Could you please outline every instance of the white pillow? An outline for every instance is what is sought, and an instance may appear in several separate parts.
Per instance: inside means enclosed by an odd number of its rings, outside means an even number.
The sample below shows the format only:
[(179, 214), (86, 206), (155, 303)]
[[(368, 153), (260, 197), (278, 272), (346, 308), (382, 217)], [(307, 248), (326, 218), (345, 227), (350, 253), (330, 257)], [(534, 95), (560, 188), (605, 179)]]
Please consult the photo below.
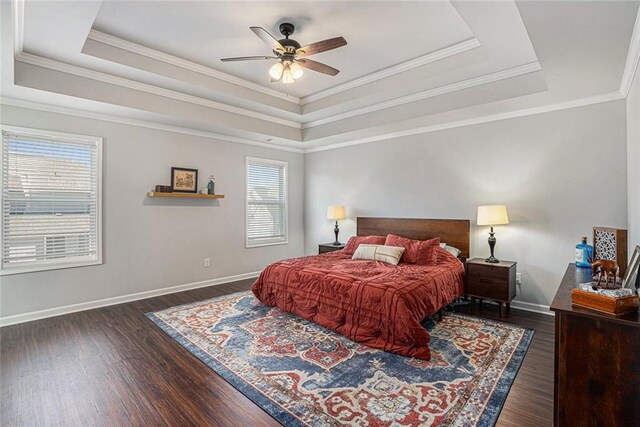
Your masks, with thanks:
[(352, 256), (353, 261), (359, 259), (380, 261), (394, 265), (398, 264), (402, 256), (405, 251), (404, 247), (391, 246), (367, 244), (360, 244)]
[(461, 250), (451, 246), (449, 246), (445, 243), (440, 243), (440, 247), (446, 250), (457, 258), (461, 254)]

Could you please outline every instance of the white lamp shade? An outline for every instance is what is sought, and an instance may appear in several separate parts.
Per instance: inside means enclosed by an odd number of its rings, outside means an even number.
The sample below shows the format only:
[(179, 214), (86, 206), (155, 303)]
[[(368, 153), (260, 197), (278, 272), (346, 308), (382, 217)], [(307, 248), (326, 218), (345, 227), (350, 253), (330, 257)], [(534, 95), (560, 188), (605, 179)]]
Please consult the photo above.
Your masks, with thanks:
[(477, 225), (484, 226), (502, 225), (509, 224), (509, 221), (506, 206), (504, 205), (487, 205), (483, 206), (479, 206), (477, 214)]
[(289, 68), (295, 81), (299, 79), (304, 75), (304, 71), (301, 66), (298, 63), (292, 62)]
[(281, 81), (282, 83), (287, 84), (293, 83), (295, 80), (289, 66), (285, 66), (282, 76)]
[(345, 206), (337, 205), (332, 205), (328, 207), (327, 214), (327, 219), (336, 220), (342, 220), (346, 219), (346, 210)]
[(270, 68), (269, 73), (272, 79), (276, 80), (280, 80), (281, 79), (283, 74), (284, 68), (283, 63), (279, 62), (275, 64)]

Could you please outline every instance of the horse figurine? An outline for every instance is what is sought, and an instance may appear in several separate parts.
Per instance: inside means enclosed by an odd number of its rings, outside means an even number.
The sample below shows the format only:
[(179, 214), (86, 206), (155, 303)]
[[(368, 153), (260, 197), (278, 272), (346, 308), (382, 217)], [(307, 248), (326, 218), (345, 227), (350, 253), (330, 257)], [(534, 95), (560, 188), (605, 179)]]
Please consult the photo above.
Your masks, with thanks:
[(610, 277), (613, 276), (613, 286), (615, 287), (617, 280), (618, 266), (616, 262), (612, 260), (597, 259), (591, 263), (592, 275), (595, 276), (598, 272), (597, 286), (599, 286), (604, 273), (605, 279), (605, 288), (609, 287), (608, 286)]

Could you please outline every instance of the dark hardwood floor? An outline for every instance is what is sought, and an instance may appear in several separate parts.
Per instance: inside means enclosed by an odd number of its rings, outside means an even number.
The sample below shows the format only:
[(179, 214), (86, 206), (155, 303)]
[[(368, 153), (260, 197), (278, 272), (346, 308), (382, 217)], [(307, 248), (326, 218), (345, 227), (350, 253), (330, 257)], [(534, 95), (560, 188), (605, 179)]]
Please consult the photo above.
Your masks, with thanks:
[[(253, 281), (249, 280), (169, 295), (2, 328), (0, 332), (0, 426), (47, 425), (165, 425), (258, 426), (279, 424), (142, 315), (146, 312), (248, 289)], [(500, 416), (497, 426), (548, 426), (552, 424), (553, 392), (553, 317), (511, 309), (511, 314), (500, 320), (536, 330), (533, 341)], [(484, 303), (483, 307), (466, 305), (458, 310), (490, 318), (498, 318), (497, 306)]]

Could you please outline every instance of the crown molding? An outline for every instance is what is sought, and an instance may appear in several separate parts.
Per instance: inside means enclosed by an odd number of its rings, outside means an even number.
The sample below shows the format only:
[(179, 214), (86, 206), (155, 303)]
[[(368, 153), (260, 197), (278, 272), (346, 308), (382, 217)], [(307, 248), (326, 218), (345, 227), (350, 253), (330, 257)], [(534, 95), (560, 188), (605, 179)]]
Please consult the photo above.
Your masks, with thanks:
[(11, 4), (12, 6), (13, 34), (13, 39), (14, 57), (19, 54), (23, 52), (24, 40), (24, 0), (13, 0)]
[(150, 48), (120, 38), (97, 30), (93, 29), (89, 32), (88, 39), (101, 43), (178, 67), (202, 74), (250, 89), (300, 105), (304, 105), (317, 100), (385, 78), (418, 67), (478, 48), (482, 45), (475, 37), (456, 44), (413, 59), (361, 77), (302, 98), (287, 95), (280, 92), (232, 75)]
[(15, 60), (21, 62), (98, 81), (173, 99), (223, 111), (270, 122), (298, 129), (305, 129), (388, 108), (437, 96), (448, 93), (526, 74), (538, 71), (542, 69), (539, 63), (535, 62), (443, 86), (356, 109), (343, 113), (336, 114), (322, 119), (305, 123), (294, 122), (254, 111), (198, 97), (97, 71), (24, 52), (15, 55)]
[(538, 62), (533, 62), (528, 64), (523, 65), (477, 77), (446, 85), (409, 95), (370, 105), (343, 113), (334, 115), (326, 118), (304, 123), (301, 128), (305, 129), (326, 124), (340, 120), (389, 108), (457, 91), (470, 88), (481, 85), (540, 71), (542, 68)]
[(301, 100), (297, 97), (285, 94), (280, 92), (249, 81), (214, 69), (206, 66), (183, 59), (160, 51), (137, 44), (93, 29), (91, 29), (87, 38), (97, 42), (140, 55), (181, 68), (221, 80), (274, 97), (299, 105)]
[(300, 104), (303, 105), (364, 85), (388, 77), (431, 63), (439, 61), (458, 54), (463, 53), (481, 47), (481, 43), (475, 38), (472, 38), (456, 44), (430, 53), (416, 58), (355, 79), (350, 81), (313, 94), (300, 99)]
[(304, 149), (255, 141), (212, 132), (199, 130), (147, 121), (127, 118), (101, 113), (92, 112), (22, 100), (0, 97), (0, 105), (4, 105), (104, 121), (201, 137), (232, 143), (236, 143), (302, 154), (307, 154), (369, 143), (395, 139), (402, 137), (428, 133), (462, 127), (534, 115), (625, 99), (618, 91), (595, 96), (559, 103), (489, 115), (463, 120), (449, 122), (395, 132), (339, 143)]
[(127, 118), (109, 114), (88, 111), (40, 103), (36, 102), (4, 97), (0, 97), (0, 105), (36, 110), (40, 111), (109, 122), (176, 133), (201, 137), (227, 142), (255, 146), (277, 150), (298, 153), (304, 153), (302, 149), (297, 148), (284, 145), (279, 145), (250, 140), (209, 131), (205, 131), (137, 119)]
[(621, 82), (620, 88), (620, 92), (624, 97), (628, 97), (632, 83), (638, 72), (638, 68), (640, 67), (640, 8), (639, 8), (634, 27), (629, 47), (626, 63)]
[(346, 142), (326, 145), (312, 148), (308, 148), (304, 150), (305, 154), (310, 153), (325, 151), (369, 143), (409, 136), (474, 125), (533, 115), (585, 106), (624, 99), (624, 97), (617, 91), (591, 97), (583, 98), (565, 102), (511, 111), (505, 113), (493, 114), (474, 118), (421, 127), (364, 138), (354, 140)]
[(94, 80), (173, 99), (244, 116), (274, 123), (298, 129), (301, 129), (301, 124), (243, 108), (233, 106), (171, 90), (135, 81), (105, 73), (89, 69), (32, 54), (25, 52), (16, 55), (15, 60), (20, 62), (45, 68)]

